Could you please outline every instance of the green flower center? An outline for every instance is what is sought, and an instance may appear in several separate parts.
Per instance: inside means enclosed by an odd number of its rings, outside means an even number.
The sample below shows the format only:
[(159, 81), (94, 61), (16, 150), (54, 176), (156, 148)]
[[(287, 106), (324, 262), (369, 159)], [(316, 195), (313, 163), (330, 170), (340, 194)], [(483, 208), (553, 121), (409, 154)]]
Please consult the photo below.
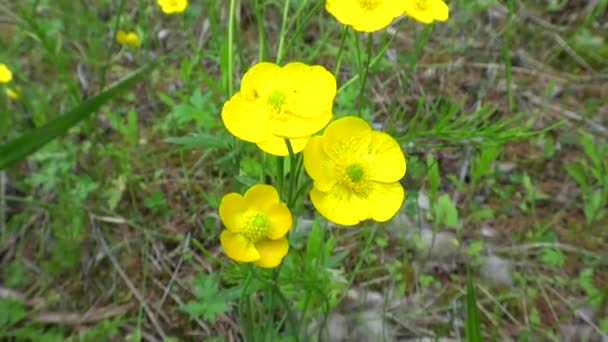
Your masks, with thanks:
[(427, 9), (428, 5), (428, 0), (416, 0), (416, 5), (420, 10), (424, 10)]
[(352, 164), (346, 167), (346, 174), (353, 183), (358, 183), (363, 178), (364, 172), (363, 168), (360, 165), (356, 164)]
[(272, 90), (268, 96), (267, 101), (269, 105), (273, 107), (275, 110), (279, 111), (286, 101), (286, 95), (282, 92), (278, 90)]
[(367, 11), (370, 11), (374, 10), (379, 7), (382, 1), (380, 0), (359, 0), (358, 3), (361, 8)]
[(258, 241), (265, 236), (270, 228), (270, 221), (266, 214), (256, 210), (248, 210), (243, 214), (241, 224), (240, 231), (249, 241), (254, 242)]

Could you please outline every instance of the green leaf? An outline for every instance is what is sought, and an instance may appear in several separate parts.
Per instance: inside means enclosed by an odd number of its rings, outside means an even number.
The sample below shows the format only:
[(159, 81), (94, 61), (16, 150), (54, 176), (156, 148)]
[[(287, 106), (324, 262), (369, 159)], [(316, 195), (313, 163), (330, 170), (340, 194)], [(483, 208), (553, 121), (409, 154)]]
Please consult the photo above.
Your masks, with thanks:
[(563, 253), (559, 250), (554, 248), (544, 248), (541, 253), (541, 260), (545, 263), (549, 265), (559, 266), (558, 267), (563, 265), (565, 261), (565, 257)]
[(484, 145), (481, 152), (479, 156), (474, 159), (472, 163), (471, 172), (472, 181), (473, 183), (477, 182), (480, 178), (485, 176), (489, 174), (491, 170), (491, 165), (497, 158), (501, 151), (498, 145), (492, 144)]
[(467, 276), (466, 306), (465, 331), (465, 338), (467, 342), (479, 342), (483, 341), (482, 337), (481, 324), (478, 309), (476, 303), (475, 292), (474, 287), (470, 273), (468, 273)]
[(587, 155), (591, 160), (595, 168), (601, 168), (601, 163), (599, 155), (594, 143), (591, 135), (587, 133), (584, 133), (581, 140), (583, 147), (583, 149)]
[(440, 181), (440, 177), (437, 160), (436, 161), (431, 153), (427, 157), (427, 173), (429, 180), (431, 196), (429, 197), (432, 199), (436, 198), (439, 189)]
[(189, 301), (181, 309), (186, 312), (192, 317), (202, 317), (212, 322), (218, 314), (228, 312), (231, 308), (231, 304), (234, 299), (238, 297), (240, 289), (231, 289), (227, 290), (219, 288), (218, 280), (216, 276), (199, 273), (193, 281), (193, 289), (197, 299), (193, 301)]
[(582, 164), (578, 163), (574, 164), (566, 164), (565, 168), (567, 172), (577, 183), (583, 192), (587, 192), (588, 186), (587, 177)]
[(58, 117), (42, 126), (32, 130), (5, 144), (0, 147), (0, 169), (3, 169), (26, 157), (39, 149), (49, 142), (65, 133), (71, 128), (94, 113), (105, 103), (109, 100), (122, 93), (142, 77), (149, 74), (156, 64), (150, 64), (134, 72), (129, 75), (122, 80), (95, 96), (83, 102), (71, 111)]
[(434, 208), (435, 214), (435, 218), (437, 222), (445, 224), (445, 225), (454, 228), (459, 228), (458, 213), (457, 208), (453, 204), (451, 200), (448, 195), (444, 194), (445, 195), (440, 196)]

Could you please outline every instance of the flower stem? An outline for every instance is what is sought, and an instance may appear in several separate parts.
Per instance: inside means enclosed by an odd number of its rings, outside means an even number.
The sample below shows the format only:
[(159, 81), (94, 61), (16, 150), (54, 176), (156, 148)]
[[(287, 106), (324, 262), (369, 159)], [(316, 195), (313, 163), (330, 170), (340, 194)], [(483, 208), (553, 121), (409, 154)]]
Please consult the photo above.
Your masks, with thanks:
[(231, 96), (233, 92), (233, 72), (234, 52), (234, 48), (233, 44), (234, 38), (234, 24), (236, 8), (236, 4), (237, 0), (230, 0), (229, 15), (228, 31), (227, 54), (228, 61), (227, 62), (227, 93), (228, 91), (227, 97)]
[(261, 0), (255, 0), (255, 6), (254, 4), (255, 9), (257, 25), (258, 33), (258, 61), (260, 62), (264, 60), (264, 52), (266, 44), (264, 28), (264, 4), (259, 2)]
[(289, 173), (290, 181), (287, 199), (287, 204), (290, 209), (293, 210), (294, 203), (293, 202), (294, 200), (293, 196), (295, 189), (297, 185), (296, 183), (297, 179), (296, 174), (296, 167), (298, 163), (290, 141), (289, 139), (285, 138), (286, 145), (289, 153), (290, 161), (290, 175)]
[(277, 180), (278, 190), (280, 195), (283, 196), (284, 173), (284, 157), (282, 156), (278, 156), (280, 157), (276, 157), (277, 165)]
[(282, 22), (277, 51), (276, 60), (276, 64), (280, 64), (282, 61), (283, 47), (286, 35), (287, 17), (290, 1), (291, 0), (285, 0), (285, 4), (283, 9), (282, 18)]
[(358, 102), (359, 109), (358, 113), (361, 117), (363, 107), (362, 102), (363, 98), (363, 94), (365, 90), (370, 66), (372, 59), (373, 39), (372, 32), (368, 32), (368, 36), (366, 54), (367, 59), (366, 62), (365, 67), (362, 71), (361, 82), (360, 93), (359, 91)]
[(336, 58), (336, 62), (334, 72), (335, 77), (338, 78), (338, 77), (340, 70), (342, 55), (345, 43), (345, 39), (347, 35), (349, 26), (345, 25), (344, 26), (341, 35), (339, 48), (338, 53)]

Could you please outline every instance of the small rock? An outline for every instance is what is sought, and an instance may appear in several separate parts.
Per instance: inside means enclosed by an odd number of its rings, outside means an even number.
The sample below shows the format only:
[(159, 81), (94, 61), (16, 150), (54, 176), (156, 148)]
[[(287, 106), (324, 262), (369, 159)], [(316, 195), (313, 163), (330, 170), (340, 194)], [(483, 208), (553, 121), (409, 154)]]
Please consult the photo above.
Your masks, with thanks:
[(418, 206), (420, 209), (429, 210), (430, 208), (430, 202), (428, 196), (423, 192), (421, 190), (418, 194)]
[(419, 251), (421, 256), (425, 258), (428, 256), (433, 260), (442, 260), (449, 259), (453, 260), (459, 258), (461, 253), (459, 241), (453, 233), (442, 231), (436, 233), (433, 241), (433, 231), (430, 229), (420, 229), (420, 236), (424, 246)]
[(512, 266), (510, 262), (495, 255), (491, 255), (485, 259), (482, 266), (480, 272), (482, 277), (494, 285), (512, 286), (513, 281), (512, 276)]

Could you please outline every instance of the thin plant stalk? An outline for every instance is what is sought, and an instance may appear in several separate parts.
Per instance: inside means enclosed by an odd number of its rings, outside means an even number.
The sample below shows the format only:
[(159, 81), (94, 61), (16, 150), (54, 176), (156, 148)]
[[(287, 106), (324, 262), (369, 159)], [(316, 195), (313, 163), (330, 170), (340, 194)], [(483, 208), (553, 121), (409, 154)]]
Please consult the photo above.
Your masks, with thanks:
[(282, 22), (277, 51), (276, 60), (276, 64), (280, 64), (282, 61), (284, 44), (286, 32), (287, 22), (287, 16), (289, 8), (290, 0), (285, 0), (285, 3), (283, 9), (282, 18)]
[(231, 96), (233, 92), (233, 72), (234, 52), (234, 48), (233, 44), (234, 40), (234, 33), (236, 5), (237, 0), (230, 0), (229, 14), (228, 35), (228, 40), (227, 53), (228, 57), (227, 70), (228, 77), (227, 84), (227, 97)]
[(344, 51), (345, 40), (348, 33), (348, 30), (349, 26), (345, 25), (344, 26), (341, 35), (339, 48), (338, 53), (336, 57), (336, 62), (334, 70), (334, 74), (337, 79), (339, 74), (341, 64), (343, 49)]

